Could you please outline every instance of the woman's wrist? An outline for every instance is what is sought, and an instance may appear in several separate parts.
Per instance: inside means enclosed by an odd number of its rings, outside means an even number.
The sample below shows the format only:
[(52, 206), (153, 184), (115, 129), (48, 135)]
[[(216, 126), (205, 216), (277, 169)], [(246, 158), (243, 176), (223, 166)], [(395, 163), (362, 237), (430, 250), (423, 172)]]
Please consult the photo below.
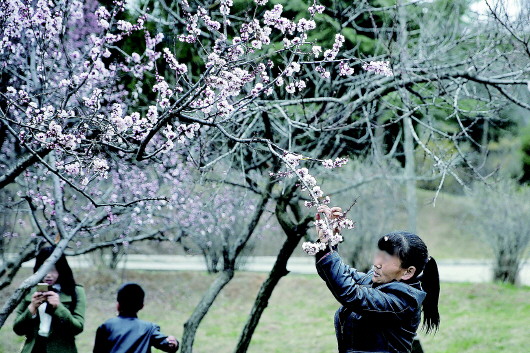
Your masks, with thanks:
[(34, 303), (30, 303), (28, 306), (28, 309), (32, 315), (33, 316), (37, 314), (37, 308), (32, 304)]

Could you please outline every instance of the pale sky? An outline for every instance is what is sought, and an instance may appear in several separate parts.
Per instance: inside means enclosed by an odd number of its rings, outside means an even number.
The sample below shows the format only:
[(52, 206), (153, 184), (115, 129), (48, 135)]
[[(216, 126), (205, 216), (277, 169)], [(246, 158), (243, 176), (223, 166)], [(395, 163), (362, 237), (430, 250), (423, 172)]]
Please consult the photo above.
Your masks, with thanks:
[(497, 5), (501, 6), (505, 8), (509, 16), (512, 17), (518, 14), (523, 6), (530, 6), (530, 0), (478, 0), (470, 6), (470, 8), (480, 14), (484, 14), (489, 12), (489, 7), (488, 9), (487, 2), (493, 9)]

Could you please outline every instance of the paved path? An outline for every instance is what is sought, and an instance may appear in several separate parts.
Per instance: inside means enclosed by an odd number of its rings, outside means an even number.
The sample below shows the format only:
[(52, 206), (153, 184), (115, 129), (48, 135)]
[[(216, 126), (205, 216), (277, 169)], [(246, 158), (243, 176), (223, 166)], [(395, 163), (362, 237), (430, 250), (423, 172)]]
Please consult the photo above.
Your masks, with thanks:
[[(118, 268), (149, 270), (172, 270), (205, 271), (206, 267), (202, 256), (158, 255), (128, 255), (127, 258), (119, 263)], [(452, 282), (471, 282), (478, 283), (491, 281), (492, 275), (492, 265), (491, 261), (481, 260), (438, 260), (441, 281)], [(246, 257), (239, 269), (246, 271), (265, 272), (269, 272), (273, 265), (275, 257), (267, 256)], [(306, 257), (292, 257), (288, 263), (287, 269), (293, 273), (304, 274), (316, 274), (313, 257), (308, 256)], [(73, 268), (87, 268), (93, 266), (93, 261), (88, 257), (82, 256), (68, 258), (68, 261)], [(527, 261), (523, 266), (520, 272), (520, 283), (526, 285), (530, 285), (530, 261)], [(33, 267), (32, 261), (25, 263), (25, 267)]]

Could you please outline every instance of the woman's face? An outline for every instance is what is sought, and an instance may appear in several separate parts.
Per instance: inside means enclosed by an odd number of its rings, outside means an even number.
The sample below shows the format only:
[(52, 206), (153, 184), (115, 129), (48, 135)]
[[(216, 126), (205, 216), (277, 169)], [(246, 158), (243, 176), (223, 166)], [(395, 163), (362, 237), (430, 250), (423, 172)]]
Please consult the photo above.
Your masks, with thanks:
[(59, 276), (59, 274), (55, 266), (53, 266), (43, 280), (44, 282), (50, 285), (54, 285), (57, 281)]
[(375, 254), (374, 261), (374, 271), (372, 279), (372, 283), (382, 284), (391, 282), (395, 280), (398, 281), (402, 279), (402, 277), (408, 270), (401, 268), (401, 260), (396, 255), (391, 255), (385, 251), (380, 250)]

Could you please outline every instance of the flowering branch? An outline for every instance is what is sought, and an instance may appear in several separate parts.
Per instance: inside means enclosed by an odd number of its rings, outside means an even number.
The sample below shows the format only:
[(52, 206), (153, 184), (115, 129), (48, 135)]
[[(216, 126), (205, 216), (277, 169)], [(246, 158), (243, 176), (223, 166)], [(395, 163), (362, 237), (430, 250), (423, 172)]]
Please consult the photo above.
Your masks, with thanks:
[[(270, 173), (271, 177), (275, 176), (280, 177), (291, 177), (295, 176), (300, 180), (302, 190), (306, 190), (309, 194), (312, 201), (304, 201), (305, 206), (309, 208), (330, 204), (330, 199), (328, 195), (324, 197), (324, 193), (318, 185), (315, 178), (310, 175), (307, 168), (297, 168), (301, 160), (315, 160), (317, 159), (306, 158), (300, 155), (289, 153), (280, 154), (271, 149), (272, 153), (282, 160), (289, 170), (286, 172)], [(329, 218), (324, 214), (323, 219), (318, 219), (314, 222), (319, 234), (319, 238), (317, 242), (303, 242), (302, 248), (308, 255), (315, 255), (318, 251), (323, 250), (328, 246), (334, 246), (344, 240), (340, 233), (340, 229), (346, 228), (351, 229), (354, 227), (353, 221), (344, 217), (345, 213), (339, 217)], [(340, 168), (348, 162), (345, 158), (337, 158), (335, 161), (331, 160), (320, 160), (321, 164), (328, 169)]]

